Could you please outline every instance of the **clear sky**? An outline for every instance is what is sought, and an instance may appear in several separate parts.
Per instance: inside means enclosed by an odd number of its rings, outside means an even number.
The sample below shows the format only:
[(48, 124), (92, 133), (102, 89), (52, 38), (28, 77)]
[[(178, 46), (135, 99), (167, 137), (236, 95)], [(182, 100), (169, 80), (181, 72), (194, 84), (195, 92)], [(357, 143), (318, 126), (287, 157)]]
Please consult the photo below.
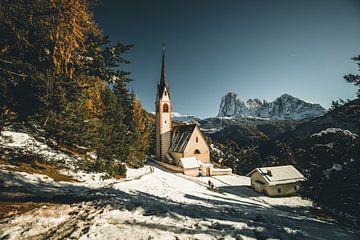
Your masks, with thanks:
[(344, 74), (357, 72), (357, 66), (350, 58), (360, 54), (360, 0), (198, 0), (102, 0), (103, 4), (94, 8), (96, 21), (106, 34), (111, 36), (112, 40), (136, 45), (126, 56), (132, 63), (124, 68), (131, 73), (133, 81), (129, 86), (139, 97), (146, 110), (153, 111), (156, 92), (156, 85), (160, 79), (162, 41), (166, 42), (166, 64), (167, 76), (171, 91), (174, 111), (203, 118), (217, 115), (221, 97), (229, 91), (237, 92), (241, 99), (258, 98), (271, 101), (282, 94), (287, 93), (310, 102), (319, 103), (328, 109), (333, 99), (355, 99), (356, 88), (342, 79)]

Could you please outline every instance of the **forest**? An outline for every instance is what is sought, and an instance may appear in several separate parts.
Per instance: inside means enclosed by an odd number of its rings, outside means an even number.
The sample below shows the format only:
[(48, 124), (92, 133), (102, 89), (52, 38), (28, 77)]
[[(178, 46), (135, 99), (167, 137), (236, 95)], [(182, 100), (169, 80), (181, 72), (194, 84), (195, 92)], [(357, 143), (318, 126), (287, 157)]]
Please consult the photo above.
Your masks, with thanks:
[(112, 176), (126, 174), (125, 164), (134, 167), (142, 167), (149, 147), (149, 138), (152, 127), (137, 96), (128, 90), (127, 84), (131, 81), (129, 72), (122, 70), (122, 65), (131, 63), (126, 59), (126, 53), (135, 46), (131, 44), (113, 43), (110, 36), (105, 35), (93, 19), (92, 8), (96, 7), (98, 1), (78, 0), (3, 0), (0, 6), (0, 130), (14, 123), (21, 123), (31, 128), (44, 130), (47, 135), (66, 148), (88, 156), (90, 151), (94, 159), (86, 158), (78, 165), (85, 169), (105, 172)]

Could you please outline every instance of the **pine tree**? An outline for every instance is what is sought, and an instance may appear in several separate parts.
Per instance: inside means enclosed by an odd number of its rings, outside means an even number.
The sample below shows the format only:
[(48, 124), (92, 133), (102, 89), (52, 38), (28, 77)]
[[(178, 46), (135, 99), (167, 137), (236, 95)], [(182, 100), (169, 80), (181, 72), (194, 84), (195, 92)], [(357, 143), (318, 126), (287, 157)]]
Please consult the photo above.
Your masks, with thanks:
[(127, 140), (128, 136), (128, 127), (124, 123), (124, 116), (122, 107), (118, 99), (112, 91), (111, 89), (107, 88), (103, 91), (102, 97), (104, 104), (104, 111), (101, 117), (101, 123), (99, 129), (99, 140), (95, 148), (97, 155), (96, 167), (101, 171), (107, 171), (111, 176), (120, 175), (125, 175), (126, 169), (124, 164), (126, 161), (129, 149), (128, 148)]
[[(349, 75), (345, 75), (344, 78), (347, 82), (352, 83), (357, 86), (359, 87), (358, 91), (357, 89), (357, 94), (358, 98), (360, 98), (360, 75), (356, 74), (357, 75), (351, 74), (347, 74)], [(357, 61), (357, 64), (360, 68), (360, 55), (351, 59), (355, 61), (356, 63)]]
[(150, 124), (140, 102), (139, 98), (136, 96), (132, 104), (131, 117), (131, 143), (129, 151), (129, 155), (127, 161), (128, 164), (133, 167), (142, 167), (144, 164), (147, 151), (148, 152), (150, 144), (150, 136), (151, 132), (150, 128)]
[[(61, 81), (66, 81), (74, 76), (74, 69), (83, 65), (87, 60), (83, 56), (87, 51), (85, 41), (89, 32), (99, 33), (93, 20), (87, 0), (74, 1), (70, 0), (31, 0), (27, 1), (17, 0), (2, 0), (0, 11), (0, 30), (1, 34), (0, 43), (0, 83), (0, 95), (5, 97), (0, 99), (1, 114), (0, 122), (5, 122), (9, 112), (16, 112), (21, 121), (31, 114), (44, 112), (48, 116), (52, 114), (57, 102), (54, 98), (59, 94), (58, 90)], [(47, 124), (48, 118), (45, 118), (43, 123)]]

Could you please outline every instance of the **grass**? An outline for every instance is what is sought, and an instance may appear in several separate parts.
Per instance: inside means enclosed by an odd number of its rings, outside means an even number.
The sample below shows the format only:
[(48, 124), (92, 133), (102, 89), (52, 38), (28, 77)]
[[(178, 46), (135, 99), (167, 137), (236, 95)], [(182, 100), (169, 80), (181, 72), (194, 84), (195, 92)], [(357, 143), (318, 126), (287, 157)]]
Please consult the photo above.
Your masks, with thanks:
[(52, 164), (38, 161), (39, 160), (32, 160), (24, 162), (17, 161), (11, 160), (4, 160), (0, 159), (0, 164), (4, 164), (5, 165), (0, 168), (12, 171), (17, 171), (24, 172), (32, 174), (34, 173), (41, 174), (45, 175), (51, 178), (55, 181), (57, 182), (61, 181), (70, 182), (78, 182), (73, 177), (62, 174), (57, 167)]
[(62, 144), (58, 144), (58, 147), (60, 151), (67, 153), (74, 156), (83, 158), (84, 160), (86, 157), (86, 155), (68, 147), (68, 146)]
[(53, 205), (57, 205), (53, 203), (44, 203), (24, 202), (0, 202), (0, 219), (3, 219), (9, 217), (13, 217), (13, 216), (25, 213), (34, 209), (40, 208), (41, 206), (48, 205), (48, 206)]

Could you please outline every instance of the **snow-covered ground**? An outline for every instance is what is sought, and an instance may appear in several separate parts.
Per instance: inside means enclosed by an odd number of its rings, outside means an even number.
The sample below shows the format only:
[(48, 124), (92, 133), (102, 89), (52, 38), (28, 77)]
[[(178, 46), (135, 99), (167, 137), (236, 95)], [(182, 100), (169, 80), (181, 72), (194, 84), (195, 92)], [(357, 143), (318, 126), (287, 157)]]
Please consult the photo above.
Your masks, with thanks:
[[(31, 176), (23, 173), (12, 173), (13, 178), (4, 183), (8, 184), (19, 182), (26, 183), (33, 188), (49, 190), (48, 194), (52, 194), (51, 187), (54, 191), (68, 189), (70, 204), (62, 204), (42, 207), (12, 218), (0, 220), (0, 238), (13, 239), (29, 238), (34, 239), (60, 239), (66, 237), (86, 239), (240, 239), (359, 239), (359, 235), (351, 232), (338, 225), (318, 220), (306, 214), (306, 207), (310, 206), (311, 202), (296, 197), (282, 198), (269, 198), (256, 193), (248, 188), (249, 178), (236, 175), (198, 178), (187, 177), (183, 175), (169, 172), (155, 165), (147, 165), (144, 169), (130, 170), (133, 180), (128, 181), (122, 180), (93, 189), (92, 184), (54, 182), (50, 179), (35, 175)], [(70, 203), (74, 193), (86, 196), (97, 196), (89, 201)], [(218, 188), (218, 192), (209, 191), (206, 187), (209, 178)], [(1, 176), (8, 173), (1, 169)]]
[[(80, 181), (76, 182), (56, 182), (44, 175), (11, 171), (0, 168), (0, 179), (1, 191), (8, 189), (21, 190), (32, 197), (32, 201), (51, 202), (40, 207), (21, 214), (0, 220), (0, 239), (127, 239), (281, 239), (359, 239), (360, 235), (349, 230), (339, 225), (319, 220), (310, 214), (308, 210), (312, 203), (299, 197), (279, 198), (270, 198), (257, 193), (249, 188), (250, 182), (249, 178), (237, 175), (194, 178), (170, 172), (150, 162), (142, 169), (128, 169), (128, 175), (126, 179), (118, 180), (113, 179), (103, 180), (99, 174), (76, 173), (66, 170)], [(219, 191), (215, 192), (207, 189), (208, 180), (212, 181)]]

